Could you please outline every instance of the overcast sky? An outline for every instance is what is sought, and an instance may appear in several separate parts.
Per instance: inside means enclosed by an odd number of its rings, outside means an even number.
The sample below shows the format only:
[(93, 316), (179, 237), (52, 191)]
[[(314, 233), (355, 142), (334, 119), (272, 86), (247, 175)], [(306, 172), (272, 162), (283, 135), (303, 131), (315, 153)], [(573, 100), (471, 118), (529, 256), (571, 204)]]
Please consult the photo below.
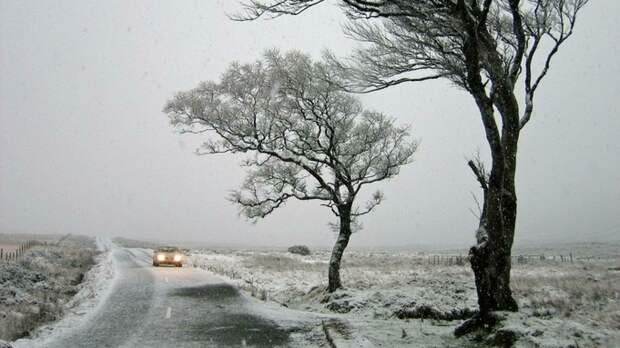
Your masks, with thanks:
[[(254, 225), (238, 216), (237, 208), (226, 199), (230, 190), (239, 186), (244, 176), (239, 157), (193, 155), (197, 140), (174, 132), (161, 110), (166, 100), (178, 91), (195, 87), (199, 81), (217, 79), (232, 60), (247, 61), (257, 59), (265, 48), (300, 49), (316, 57), (326, 47), (343, 56), (356, 44), (342, 34), (343, 15), (333, 6), (319, 6), (303, 16), (247, 23), (231, 22), (225, 15), (239, 9), (236, 1), (0, 1), (0, 232), (75, 233), (148, 239), (177, 239), (219, 244), (277, 245), (304, 244), (330, 246), (335, 237), (326, 224), (334, 218), (315, 202), (293, 202)], [(583, 11), (575, 35), (561, 50), (537, 95), (535, 115), (521, 135), (517, 181), (519, 206), (516, 241), (564, 241), (620, 239), (620, 121), (618, 103), (620, 92), (619, 41), (620, 25), (612, 14), (620, 13), (619, 1), (593, 0)], [(487, 153), (481, 122), (471, 97), (441, 81), (400, 86), (362, 97), (365, 105), (412, 125), (414, 136), (422, 143), (413, 163), (406, 167), (397, 178), (375, 186), (385, 192), (386, 201), (362, 221), (365, 229), (352, 237), (351, 246), (389, 246), (415, 244), (472, 244), (477, 221), (470, 211), (475, 205), (470, 192), (480, 192), (465, 160), (478, 151)]]

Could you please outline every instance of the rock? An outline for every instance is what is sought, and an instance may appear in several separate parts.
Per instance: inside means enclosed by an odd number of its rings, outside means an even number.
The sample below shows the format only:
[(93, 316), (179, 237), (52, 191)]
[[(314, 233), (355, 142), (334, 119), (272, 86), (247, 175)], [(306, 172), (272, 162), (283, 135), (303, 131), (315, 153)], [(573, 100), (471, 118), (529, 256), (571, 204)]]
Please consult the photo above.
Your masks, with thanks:
[(351, 311), (354, 307), (348, 300), (345, 300), (341, 301), (337, 301), (331, 302), (326, 305), (326, 308), (330, 310), (331, 311), (339, 313), (347, 313)]
[(12, 346), (8, 343), (2, 340), (0, 340), (0, 348), (12, 348)]
[(488, 338), (488, 343), (494, 346), (507, 348), (514, 347), (515, 342), (519, 339), (520, 335), (516, 332), (512, 330), (507, 329), (499, 329)]
[(483, 327), (483, 323), (479, 316), (480, 315), (476, 315), (471, 318), (466, 320), (458, 325), (455, 329), (454, 334), (457, 338), (474, 332), (482, 328)]
[(532, 333), (532, 336), (537, 337), (541, 336), (545, 333), (541, 330), (538, 329), (536, 330)]

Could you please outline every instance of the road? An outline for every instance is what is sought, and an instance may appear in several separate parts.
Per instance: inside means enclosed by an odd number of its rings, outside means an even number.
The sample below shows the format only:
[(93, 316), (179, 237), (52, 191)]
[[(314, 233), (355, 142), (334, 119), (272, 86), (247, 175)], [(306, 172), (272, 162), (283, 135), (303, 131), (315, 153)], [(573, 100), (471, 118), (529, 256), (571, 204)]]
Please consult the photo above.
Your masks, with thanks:
[(238, 347), (249, 346), (262, 347), (289, 346), (290, 327), (285, 329), (270, 320), (254, 314), (248, 301), (232, 286), (202, 270), (189, 267), (153, 267), (147, 250), (137, 249), (113, 248), (112, 256), (116, 266), (115, 280), (109, 294), (95, 312), (78, 325), (63, 334), (46, 341), (45, 347), (132, 347)]

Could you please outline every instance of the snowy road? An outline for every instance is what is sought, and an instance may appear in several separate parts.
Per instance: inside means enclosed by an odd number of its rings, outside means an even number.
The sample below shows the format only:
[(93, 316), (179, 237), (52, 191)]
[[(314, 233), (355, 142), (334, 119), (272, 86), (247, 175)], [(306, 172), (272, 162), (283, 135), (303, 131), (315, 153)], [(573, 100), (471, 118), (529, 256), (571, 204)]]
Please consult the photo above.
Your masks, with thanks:
[(256, 346), (260, 347), (287, 346), (291, 327), (284, 328), (272, 321), (256, 314), (256, 304), (247, 300), (232, 286), (202, 270), (188, 267), (152, 267), (149, 250), (114, 247), (111, 251), (115, 270), (114, 279), (108, 293), (91, 313), (84, 314), (84, 318), (73, 327), (53, 333), (42, 342), (33, 340), (23, 346), (67, 347), (201, 347)]

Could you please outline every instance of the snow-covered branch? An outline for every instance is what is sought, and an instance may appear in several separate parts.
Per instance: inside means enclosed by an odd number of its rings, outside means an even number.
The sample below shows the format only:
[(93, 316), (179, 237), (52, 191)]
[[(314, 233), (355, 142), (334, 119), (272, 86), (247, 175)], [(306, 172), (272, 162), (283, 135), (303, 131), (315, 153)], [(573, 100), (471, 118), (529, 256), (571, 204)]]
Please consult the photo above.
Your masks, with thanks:
[[(344, 209), (349, 215), (355, 198), (362, 186), (392, 177), (398, 173), (401, 166), (409, 163), (417, 145), (409, 139), (409, 128), (397, 126), (392, 118), (377, 112), (364, 110), (358, 100), (341, 89), (330, 66), (322, 62), (314, 62), (306, 55), (294, 51), (285, 54), (272, 50), (265, 53), (264, 59), (250, 64), (232, 63), (219, 83), (211, 82), (201, 83), (197, 88), (178, 94), (164, 107), (172, 125), (193, 134), (202, 133), (194, 130), (209, 130), (207, 139), (197, 151), (198, 154), (247, 153), (253, 155), (242, 164), (249, 169), (244, 185), (229, 197), (240, 206), (242, 214), (252, 219), (264, 217), (283, 205), (290, 198), (301, 200), (322, 200), (338, 216)], [(368, 214), (380, 201), (381, 195), (377, 195), (364, 211), (356, 211), (357, 215)]]

